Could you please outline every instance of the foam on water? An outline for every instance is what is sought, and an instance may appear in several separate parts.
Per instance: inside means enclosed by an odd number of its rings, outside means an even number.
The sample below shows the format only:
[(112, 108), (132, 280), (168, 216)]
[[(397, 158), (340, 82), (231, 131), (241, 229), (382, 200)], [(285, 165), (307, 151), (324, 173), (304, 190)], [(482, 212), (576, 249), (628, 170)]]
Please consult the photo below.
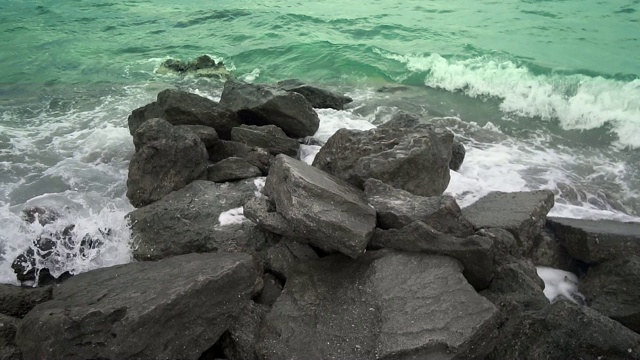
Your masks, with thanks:
[(219, 216), (218, 221), (220, 226), (224, 226), (234, 224), (239, 224), (248, 220), (244, 216), (244, 211), (243, 207), (237, 207), (239, 208), (234, 208), (221, 213)]
[(558, 269), (547, 267), (537, 267), (537, 274), (545, 283), (544, 293), (548, 300), (553, 303), (555, 301), (560, 297), (565, 298), (577, 304), (583, 305), (585, 302), (585, 297), (579, 292), (578, 287), (579, 280), (576, 275), (570, 272)]

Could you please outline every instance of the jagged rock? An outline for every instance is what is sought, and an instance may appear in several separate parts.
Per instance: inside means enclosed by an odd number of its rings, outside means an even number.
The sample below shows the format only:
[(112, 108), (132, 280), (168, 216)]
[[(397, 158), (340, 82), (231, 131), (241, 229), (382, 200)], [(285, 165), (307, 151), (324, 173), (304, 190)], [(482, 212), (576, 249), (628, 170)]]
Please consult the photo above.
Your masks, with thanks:
[(362, 189), (365, 182), (369, 178), (377, 179), (396, 188), (421, 196), (441, 196), (450, 181), (449, 166), (453, 136), (449, 131), (426, 126), (409, 129), (374, 129), (363, 131), (340, 129), (324, 145), (314, 159), (313, 166), (332, 174)]
[(640, 334), (640, 256), (631, 256), (608, 261), (598, 265), (590, 266), (587, 275), (580, 283), (580, 291), (586, 295), (589, 306), (600, 313), (617, 321), (636, 332)]
[(156, 101), (134, 110), (128, 119), (128, 124), (131, 135), (134, 135), (137, 129), (146, 121), (153, 118), (161, 118), (174, 125), (202, 125), (214, 128), (218, 134), (222, 139), (228, 139), (232, 128), (241, 124), (235, 113), (214, 101), (199, 95), (178, 90), (168, 89), (158, 93)]
[(133, 242), (136, 246), (133, 251), (134, 258), (138, 260), (155, 260), (177, 255), (196, 252), (237, 251), (261, 251), (274, 241), (274, 236), (261, 230), (248, 221), (236, 224), (220, 225), (219, 218), (221, 213), (241, 207), (249, 199), (255, 197), (258, 190), (254, 178), (231, 183), (219, 184), (208, 181), (196, 181), (181, 190), (173, 192), (161, 200), (150, 205), (136, 210), (128, 214), (131, 225)]
[(30, 310), (38, 304), (44, 302), (51, 300), (52, 296), (52, 286), (47, 286), (32, 288), (28, 288), (4, 284), (0, 284), (0, 313), (8, 316), (20, 318), (24, 317)]
[(345, 105), (352, 102), (354, 100), (347, 96), (341, 95), (322, 89), (306, 84), (305, 83), (295, 79), (289, 79), (277, 83), (278, 87), (288, 92), (293, 92), (301, 95), (310, 103), (313, 108), (330, 108), (338, 110), (343, 110)]
[(478, 290), (486, 288), (493, 277), (494, 262), (492, 246), (493, 242), (488, 238), (476, 235), (465, 238), (459, 238), (438, 232), (431, 227), (420, 221), (416, 221), (398, 229), (391, 229), (385, 230), (376, 228), (371, 243), (371, 248), (388, 248), (413, 252), (423, 252), (433, 254), (450, 256), (460, 261), (464, 268), (464, 275), (472, 286)]
[(640, 256), (640, 223), (625, 223), (608, 220), (590, 220), (559, 218), (549, 218), (547, 223), (549, 227), (572, 257), (590, 264), (623, 258), (633, 255)]
[(265, 319), (257, 354), (263, 359), (352, 359), (448, 359), (481, 358), (491, 350), (494, 341), (492, 337), (498, 318), (497, 309), (487, 300), (477, 294), (462, 276), (460, 265), (451, 258), (421, 254), (399, 253), (388, 251), (368, 252), (355, 261), (339, 254), (297, 265), (293, 270), (282, 293)]
[(253, 300), (258, 304), (266, 305), (270, 308), (275, 302), (282, 292), (283, 288), (282, 282), (274, 275), (270, 273), (266, 273), (263, 277), (263, 287), (261, 293)]
[(225, 83), (223, 92), (221, 96), (220, 104), (233, 110), (244, 123), (254, 125), (275, 125), (279, 127), (290, 137), (297, 138), (314, 135), (319, 127), (319, 120), (318, 116), (309, 103), (302, 95), (281, 90), (266, 85), (250, 84), (231, 79)]
[(217, 62), (207, 55), (203, 55), (190, 62), (180, 60), (172, 59), (165, 60), (158, 68), (156, 72), (160, 74), (176, 73), (183, 75), (193, 75), (197, 77), (201, 77), (221, 79), (226, 78), (230, 75), (222, 61)]
[(280, 214), (276, 212), (275, 205), (266, 198), (264, 197), (260, 197), (249, 200), (244, 206), (244, 216), (249, 219), (263, 229), (269, 232), (281, 235), (287, 237), (295, 237), (297, 236), (294, 230), (289, 225), (287, 220)]
[(458, 140), (454, 139), (452, 146), (452, 154), (451, 159), (448, 167), (452, 170), (457, 171), (459, 170), (464, 160), (466, 154), (466, 150), (463, 144)]
[(74, 276), (54, 290), (54, 300), (36, 306), (19, 324), (16, 340), (26, 359), (52, 358), (61, 359), (196, 359), (234, 323), (236, 317), (257, 291), (261, 282), (260, 273), (253, 258), (246, 254), (217, 253), (213, 254), (191, 254), (169, 258), (156, 262), (138, 262), (95, 270)]
[(55, 210), (47, 207), (41, 206), (29, 206), (24, 208), (21, 212), (21, 218), (25, 221), (31, 224), (37, 221), (41, 226), (44, 226), (52, 223), (60, 217), (60, 214)]
[(561, 245), (552, 232), (545, 226), (536, 238), (535, 246), (527, 256), (529, 258), (538, 266), (542, 266), (565, 270), (573, 273), (582, 274), (586, 272), (586, 264), (578, 260), (571, 257), (565, 247)]
[(519, 259), (509, 263), (497, 265), (494, 272), (494, 276), (488, 289), (481, 292), (481, 295), (493, 302), (494, 304), (508, 313), (510, 311), (520, 311), (524, 308), (529, 309), (546, 307), (549, 303), (543, 292), (544, 288), (544, 283), (537, 274), (536, 268), (530, 260), (524, 259)]
[(258, 126), (242, 125), (231, 130), (231, 140), (245, 144), (251, 147), (259, 147), (265, 149), (274, 155), (283, 154), (293, 157), (297, 155), (298, 149), (300, 144), (294, 139), (289, 138), (279, 127), (272, 125)]
[(535, 240), (545, 223), (547, 214), (554, 204), (554, 194), (548, 190), (537, 190), (539, 191), (506, 193), (502, 192), (492, 192), (468, 207), (462, 209), (463, 216), (469, 220), (476, 229), (493, 228), (503, 228), (512, 233), (518, 241), (518, 245), (523, 254), (528, 254), (535, 245)]
[(194, 180), (201, 179), (206, 176), (207, 162), (208, 157), (206, 148), (200, 139), (190, 131), (176, 127), (161, 119), (151, 119), (141, 126), (134, 135), (134, 143), (138, 143), (141, 147), (133, 156), (129, 165), (129, 171), (127, 183), (127, 196), (133, 206), (140, 207), (151, 204), (173, 191), (181, 189)]
[(239, 142), (222, 140), (207, 149), (209, 156), (209, 160), (215, 163), (231, 157), (238, 157), (244, 159), (250, 164), (259, 168), (263, 175), (267, 175), (274, 158), (275, 157), (265, 149), (257, 147), (251, 147)]
[(0, 315), (0, 360), (22, 360), (22, 356), (15, 342), (15, 338), (19, 319), (1, 314)]
[(365, 195), (369, 204), (373, 206), (377, 213), (378, 227), (384, 229), (401, 228), (415, 221), (422, 221), (438, 231), (460, 237), (468, 236), (474, 233), (473, 226), (463, 217), (460, 209), (454, 198), (446, 195), (442, 196), (426, 197), (414, 195), (406, 191), (394, 188), (376, 179), (369, 179), (364, 184)]
[(237, 319), (223, 336), (221, 340), (221, 346), (225, 356), (229, 360), (259, 360), (256, 351), (256, 343), (258, 342), (261, 325), (269, 310), (268, 306), (257, 304), (251, 301), (239, 315)]
[[(341, 180), (302, 162), (283, 155), (278, 155), (270, 169), (263, 192), (275, 206), (276, 211), (285, 221), (290, 230), (280, 235), (289, 236), (300, 242), (311, 244), (327, 251), (339, 251), (354, 258), (359, 256), (366, 248), (374, 229), (376, 220), (375, 210), (368, 205), (361, 190)], [(260, 217), (256, 224), (263, 226)]]
[(257, 167), (252, 165), (244, 159), (236, 157), (230, 157), (209, 166), (207, 170), (207, 180), (217, 182), (223, 182), (239, 180), (261, 176), (262, 174), (261, 170)]
[(212, 127), (201, 125), (178, 125), (178, 127), (190, 130), (192, 132), (202, 141), (206, 148), (214, 145), (219, 139), (218, 135), (215, 129)]
[(281, 278), (286, 280), (288, 276), (289, 270), (299, 262), (304, 262), (309, 260), (318, 259), (318, 256), (310, 246), (296, 242), (283, 239), (277, 244), (273, 246), (266, 251), (265, 262), (265, 268), (271, 271)]

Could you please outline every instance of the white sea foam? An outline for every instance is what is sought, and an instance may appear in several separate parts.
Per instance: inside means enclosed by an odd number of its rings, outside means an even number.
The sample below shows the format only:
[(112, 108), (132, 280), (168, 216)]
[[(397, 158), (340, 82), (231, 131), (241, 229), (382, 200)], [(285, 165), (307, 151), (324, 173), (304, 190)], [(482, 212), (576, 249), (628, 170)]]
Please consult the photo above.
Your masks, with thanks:
[(238, 224), (243, 222), (247, 220), (244, 216), (243, 207), (234, 208), (223, 212), (219, 215), (218, 221), (220, 226), (224, 226), (234, 224)]
[(575, 274), (563, 270), (547, 267), (537, 267), (537, 274), (545, 283), (544, 293), (550, 302), (556, 301), (558, 297), (563, 297), (577, 304), (584, 304), (585, 298), (578, 290), (578, 286), (579, 280)]
[(336, 131), (342, 128), (361, 130), (368, 130), (376, 127), (369, 120), (350, 111), (346, 111), (330, 109), (315, 109), (320, 119), (320, 126), (314, 137), (323, 143), (327, 141)]

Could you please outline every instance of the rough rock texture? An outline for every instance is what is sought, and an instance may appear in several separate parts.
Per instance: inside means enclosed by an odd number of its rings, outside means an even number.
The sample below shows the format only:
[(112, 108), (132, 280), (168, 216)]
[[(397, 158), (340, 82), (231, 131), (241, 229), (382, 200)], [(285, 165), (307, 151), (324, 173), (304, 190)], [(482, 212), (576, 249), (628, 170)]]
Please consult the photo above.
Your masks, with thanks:
[(425, 197), (414, 195), (406, 191), (394, 188), (376, 179), (368, 179), (364, 185), (365, 195), (369, 204), (373, 206), (377, 213), (377, 224), (381, 229), (401, 228), (415, 221), (421, 221), (441, 232), (461, 237), (468, 236), (474, 233), (473, 226), (463, 217), (460, 209), (454, 198), (450, 196), (443, 196)]
[(277, 244), (273, 246), (266, 251), (265, 262), (265, 268), (271, 271), (282, 279), (287, 279), (289, 271), (298, 263), (310, 260), (318, 259), (318, 256), (310, 246), (293, 241), (284, 239)]
[(52, 287), (48, 286), (32, 288), (28, 288), (4, 284), (0, 284), (0, 313), (8, 316), (20, 318), (24, 317), (30, 310), (38, 304), (51, 300), (52, 296)]
[(261, 170), (257, 167), (252, 165), (244, 159), (236, 157), (230, 157), (209, 166), (207, 170), (207, 180), (217, 182), (223, 182), (239, 180), (261, 176), (262, 174)]
[(16, 340), (26, 359), (196, 359), (232, 325), (235, 318), (256, 291), (260, 281), (259, 271), (253, 258), (246, 254), (219, 253), (215, 254), (191, 254), (153, 262), (138, 262), (96, 270), (74, 276), (54, 290), (54, 300), (36, 306), (19, 324)]
[(460, 168), (464, 160), (466, 154), (466, 150), (463, 144), (458, 140), (454, 139), (452, 146), (452, 154), (449, 166), (451, 170), (458, 171)]
[(258, 304), (266, 305), (270, 308), (275, 302), (282, 292), (283, 288), (282, 282), (274, 275), (270, 273), (266, 273), (263, 277), (263, 286), (262, 290), (258, 296), (253, 300)]
[(297, 93), (303, 96), (310, 103), (313, 108), (330, 108), (338, 110), (343, 110), (345, 105), (353, 101), (353, 99), (347, 96), (341, 95), (322, 89), (306, 84), (305, 83), (295, 79), (289, 79), (277, 83), (278, 86), (285, 91)]
[(257, 304), (251, 301), (242, 311), (221, 339), (221, 346), (225, 355), (228, 360), (259, 360), (256, 351), (256, 343), (258, 342), (261, 325), (269, 310), (268, 306)]
[(131, 223), (133, 241), (137, 245), (133, 252), (134, 258), (138, 260), (155, 260), (177, 255), (196, 252), (237, 251), (251, 250), (260, 251), (276, 240), (271, 234), (263, 231), (247, 220), (241, 223), (221, 226), (218, 220), (221, 213), (241, 207), (249, 199), (259, 194), (253, 178), (233, 183), (219, 184), (207, 181), (195, 181), (183, 189), (170, 194), (158, 202), (132, 212), (128, 216)]
[(272, 125), (259, 126), (244, 125), (232, 129), (231, 134), (231, 140), (245, 144), (251, 147), (259, 147), (265, 149), (274, 155), (283, 154), (293, 157), (297, 155), (299, 144), (297, 140), (289, 138), (279, 127)]
[(482, 292), (481, 295), (488, 299), (506, 312), (514, 310), (521, 312), (523, 308), (530, 309), (541, 309), (550, 303), (543, 293), (544, 287), (544, 282), (537, 275), (536, 268), (530, 260), (520, 259), (509, 263), (497, 265), (494, 273), (494, 277), (488, 289)]
[(593, 309), (619, 322), (640, 334), (640, 255), (628, 257), (609, 261), (590, 267), (587, 276), (580, 282), (580, 290), (587, 298), (588, 305)]
[[(300, 242), (309, 243), (327, 251), (338, 251), (355, 258), (366, 249), (376, 223), (376, 212), (366, 203), (363, 192), (341, 180), (302, 162), (283, 155), (278, 155), (271, 168), (265, 184), (264, 193), (275, 206), (276, 212), (283, 217), (290, 231), (297, 235), (295, 239)], [(280, 235), (288, 236), (292, 234), (288, 232)], [(259, 218), (257, 224), (262, 226)]]
[(241, 124), (235, 113), (214, 101), (194, 94), (178, 90), (168, 89), (159, 93), (156, 101), (134, 110), (128, 119), (128, 124), (131, 134), (134, 135), (137, 129), (146, 121), (153, 118), (161, 118), (174, 125), (202, 125), (214, 128), (220, 137), (224, 139), (228, 139), (232, 128)]
[(448, 185), (450, 180), (449, 165), (453, 135), (448, 131), (427, 126), (410, 129), (373, 129), (365, 131), (342, 129), (336, 132), (321, 149), (314, 159), (313, 166), (332, 174), (362, 189), (365, 182), (369, 178), (377, 179), (394, 187), (421, 196), (440, 196)]
[(586, 272), (587, 265), (584, 263), (570, 256), (566, 248), (560, 244), (553, 233), (549, 229), (545, 227), (536, 238), (535, 246), (527, 256), (529, 258), (538, 266), (543, 266), (550, 267), (567, 271), (580, 275)]
[(481, 358), (490, 350), (495, 340), (491, 336), (497, 321), (497, 309), (487, 300), (477, 294), (462, 276), (459, 264), (451, 258), (427, 255), (381, 251), (370, 252), (355, 260), (340, 255), (336, 255), (298, 265), (288, 279), (284, 291), (268, 314), (261, 332), (261, 341), (258, 345), (258, 354), (264, 359), (276, 360), (281, 359), (454, 359)]
[(514, 235), (523, 254), (528, 254), (535, 244), (535, 240), (545, 223), (547, 214), (554, 204), (554, 194), (548, 190), (538, 190), (540, 191), (507, 193), (501, 192), (492, 192), (468, 207), (462, 210), (463, 216), (469, 220), (476, 229), (491, 228), (504, 228)]
[(22, 360), (22, 356), (15, 342), (15, 338), (19, 319), (1, 314), (0, 315), (0, 360)]
[(372, 248), (389, 248), (413, 252), (423, 252), (434, 254), (450, 256), (460, 261), (464, 268), (464, 275), (472, 286), (478, 290), (486, 288), (493, 277), (494, 264), (493, 243), (489, 238), (474, 235), (466, 238), (459, 238), (438, 232), (431, 227), (420, 221), (416, 221), (400, 229), (392, 229), (384, 230), (376, 228), (371, 243)]
[(214, 145), (219, 139), (218, 135), (214, 128), (208, 126), (200, 125), (179, 125), (178, 127), (190, 130), (202, 141), (206, 148)]
[(215, 163), (231, 157), (238, 157), (244, 159), (250, 164), (259, 168), (263, 175), (267, 175), (274, 158), (275, 157), (265, 149), (257, 147), (251, 147), (245, 144), (239, 142), (222, 140), (207, 149), (209, 156), (209, 160)]
[(290, 137), (297, 138), (314, 135), (320, 125), (318, 116), (309, 103), (302, 95), (277, 89), (266, 85), (249, 84), (231, 78), (225, 83), (223, 92), (221, 96), (220, 104), (233, 110), (244, 123), (254, 125), (275, 125), (279, 127)]
[(559, 241), (565, 246), (572, 257), (591, 264), (618, 259), (632, 255), (640, 256), (640, 223), (624, 223), (607, 220), (589, 220), (558, 218), (553, 217), (548, 219), (548, 226), (554, 233)]
[(171, 192), (182, 188), (191, 182), (205, 177), (208, 157), (206, 148), (200, 139), (190, 131), (176, 127), (161, 119), (150, 119), (134, 133), (134, 143), (140, 144), (140, 148), (133, 156), (130, 163), (127, 184), (127, 196), (133, 206), (140, 207), (153, 203)]

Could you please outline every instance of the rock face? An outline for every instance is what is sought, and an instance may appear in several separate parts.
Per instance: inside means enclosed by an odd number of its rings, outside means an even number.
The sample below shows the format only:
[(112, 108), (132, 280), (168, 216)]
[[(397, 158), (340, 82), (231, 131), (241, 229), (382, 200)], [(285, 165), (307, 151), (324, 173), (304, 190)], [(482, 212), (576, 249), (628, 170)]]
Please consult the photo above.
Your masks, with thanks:
[(215, 254), (192, 254), (170, 258), (157, 262), (135, 262), (130, 264), (95, 270), (75, 276), (55, 289), (54, 300), (39, 305), (26, 316), (19, 325), (16, 340), (26, 359), (48, 358), (61, 359), (196, 359), (220, 337), (231, 325), (238, 314), (256, 291), (259, 272), (252, 257), (246, 254), (219, 253)]
[(227, 359), (232, 360), (259, 360), (255, 350), (255, 345), (258, 341), (261, 325), (269, 310), (269, 307), (251, 302), (242, 310), (237, 319), (223, 336), (221, 340), (222, 349)]
[[(292, 233), (296, 235), (295, 239), (300, 242), (309, 243), (328, 251), (339, 251), (354, 258), (364, 252), (372, 234), (376, 221), (375, 210), (368, 205), (361, 191), (339, 179), (299, 161), (279, 154), (271, 168), (265, 184), (264, 193), (275, 206), (276, 211), (286, 222), (290, 232), (281, 235), (288, 236)], [(260, 218), (256, 224), (261, 225)]]
[(214, 145), (219, 139), (218, 135), (214, 128), (202, 125), (178, 125), (178, 127), (190, 130), (202, 141), (206, 148)]
[(128, 120), (128, 124), (131, 134), (134, 135), (137, 129), (146, 121), (153, 118), (161, 118), (174, 125), (202, 125), (214, 128), (220, 137), (224, 139), (229, 139), (231, 129), (241, 124), (235, 113), (214, 101), (198, 95), (178, 90), (168, 89), (159, 93), (156, 101), (133, 111)]
[(273, 125), (257, 126), (242, 125), (231, 130), (231, 140), (245, 144), (251, 147), (259, 147), (265, 149), (274, 155), (284, 154), (294, 158), (297, 154), (299, 146), (298, 141), (290, 138), (278, 127)]
[(0, 360), (21, 360), (22, 356), (15, 342), (15, 337), (19, 320), (19, 319), (0, 314)]
[(491, 336), (497, 321), (497, 309), (473, 290), (462, 276), (457, 261), (444, 257), (383, 251), (368, 253), (355, 260), (336, 255), (298, 265), (291, 274), (282, 293), (267, 316), (261, 332), (262, 338), (258, 346), (258, 354), (264, 359), (428, 359), (448, 359), (481, 358), (490, 351), (494, 341)]
[(0, 284), (0, 313), (11, 317), (22, 318), (34, 307), (38, 304), (44, 302), (51, 300), (52, 296), (52, 290), (51, 286), (32, 288), (27, 288), (4, 284)]
[(463, 144), (459, 140), (454, 140), (452, 147), (452, 156), (449, 165), (450, 169), (455, 171), (459, 170), (464, 160), (466, 154), (466, 150)]
[(258, 147), (251, 147), (245, 144), (239, 142), (222, 140), (207, 149), (209, 156), (209, 160), (215, 163), (231, 157), (237, 157), (245, 160), (252, 165), (260, 169), (263, 175), (267, 175), (270, 167), (273, 160), (274, 156), (265, 149)]
[(207, 170), (207, 180), (217, 182), (225, 182), (239, 180), (260, 176), (263, 174), (258, 167), (252, 165), (244, 159), (236, 157), (231, 157), (209, 166)]
[(309, 103), (302, 95), (277, 89), (266, 85), (249, 84), (231, 79), (225, 83), (220, 103), (236, 112), (243, 123), (254, 125), (275, 125), (279, 127), (289, 136), (295, 138), (300, 138), (313, 135), (318, 130), (319, 124), (318, 116)]
[(590, 264), (623, 258), (632, 255), (640, 256), (640, 223), (624, 223), (607, 220), (599, 220), (595, 221), (589, 220), (559, 218), (548, 218), (548, 227), (553, 231), (560, 242), (568, 251), (571, 256), (575, 258)]
[(283, 90), (300, 94), (311, 104), (313, 108), (330, 108), (338, 110), (343, 110), (345, 105), (353, 101), (353, 99), (347, 96), (341, 95), (322, 89), (306, 84), (298, 80), (291, 79), (278, 82), (277, 85)]
[(310, 260), (318, 259), (318, 256), (310, 246), (292, 241), (288, 241), (284, 239), (277, 244), (271, 247), (266, 251), (265, 264), (265, 268), (271, 271), (282, 279), (287, 279), (289, 271), (298, 263)]
[(127, 183), (127, 196), (133, 206), (138, 207), (147, 205), (160, 199), (171, 192), (182, 188), (194, 180), (205, 178), (206, 172), (208, 155), (205, 146), (197, 136), (188, 130), (175, 127), (161, 119), (153, 119), (148, 121), (138, 129), (134, 135), (134, 143), (140, 149), (134, 154), (129, 166), (129, 173)]
[(540, 191), (507, 193), (501, 192), (494, 192), (487, 195), (468, 207), (462, 210), (463, 216), (469, 220), (476, 229), (491, 228), (504, 228), (514, 235), (523, 254), (528, 254), (534, 245), (536, 237), (544, 226), (547, 214), (554, 204), (554, 194), (548, 190), (538, 190)]
[(219, 221), (220, 213), (240, 207), (249, 199), (254, 197), (258, 190), (252, 178), (234, 183), (218, 184), (207, 181), (195, 181), (183, 189), (170, 194), (158, 202), (132, 212), (128, 216), (131, 223), (133, 241), (137, 246), (132, 253), (137, 260), (154, 260), (194, 252), (235, 251), (245, 249), (259, 251), (273, 240), (273, 236), (260, 230), (250, 222), (246, 221), (242, 223), (222, 226)]
[(363, 189), (364, 182), (370, 178), (377, 179), (396, 188), (405, 190), (413, 194), (424, 196), (441, 196), (450, 181), (449, 166), (453, 136), (449, 131), (426, 126), (409, 129), (375, 129), (364, 131), (342, 129), (337, 131), (327, 142), (316, 156), (312, 165)]

